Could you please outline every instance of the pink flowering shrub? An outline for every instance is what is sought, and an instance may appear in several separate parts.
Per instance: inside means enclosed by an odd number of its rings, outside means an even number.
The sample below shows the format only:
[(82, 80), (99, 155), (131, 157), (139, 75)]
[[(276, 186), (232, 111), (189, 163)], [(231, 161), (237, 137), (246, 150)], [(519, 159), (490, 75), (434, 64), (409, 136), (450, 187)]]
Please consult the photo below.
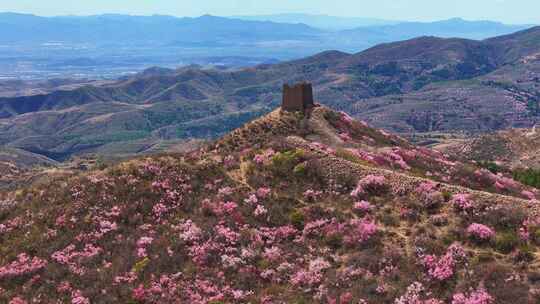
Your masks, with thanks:
[(351, 196), (356, 197), (362, 194), (368, 193), (373, 194), (377, 194), (381, 191), (385, 189), (386, 185), (386, 180), (384, 176), (376, 175), (368, 175), (360, 180), (357, 185), (355, 189), (351, 192)]
[(464, 250), (459, 244), (453, 244), (448, 248), (446, 253), (442, 256), (438, 257), (434, 255), (426, 255), (421, 258), (422, 263), (427, 270), (427, 274), (432, 278), (440, 281), (444, 281), (450, 278), (454, 275), (456, 264), (466, 257)]
[(7, 265), (0, 267), (0, 280), (5, 279), (32, 274), (42, 269), (47, 265), (47, 261), (37, 257), (31, 257), (24, 253), (18, 255), (16, 260)]
[(374, 206), (370, 203), (368, 201), (362, 200), (363, 201), (356, 202), (354, 203), (353, 208), (354, 210), (362, 212), (367, 213), (373, 210), (374, 208)]
[(257, 205), (256, 209), (254, 211), (254, 215), (257, 216), (262, 216), (266, 215), (268, 211), (267, 210), (263, 205)]
[(351, 235), (349, 239), (360, 243), (364, 242), (368, 240), (376, 234), (378, 230), (378, 228), (374, 221), (366, 218), (360, 220), (358, 219), (353, 219), (349, 222), (353, 230), (353, 234)]
[(492, 239), (495, 235), (495, 231), (491, 228), (482, 224), (474, 223), (472, 223), (466, 230), (470, 237), (477, 241), (486, 241)]
[(490, 304), (495, 303), (494, 299), (484, 288), (480, 287), (479, 289), (473, 290), (468, 294), (460, 293), (454, 294), (452, 300), (452, 304)]
[(423, 285), (419, 282), (415, 282), (409, 286), (404, 294), (400, 298), (395, 299), (394, 304), (443, 304), (443, 302), (438, 300), (434, 298), (431, 298), (429, 293)]
[(461, 211), (467, 211), (473, 208), (473, 203), (471, 200), (469, 195), (467, 194), (460, 193), (453, 196), (451, 203), (455, 208)]
[(521, 195), (530, 200), (535, 200), (536, 198), (536, 197), (535, 193), (532, 192), (527, 190), (523, 190), (521, 193)]
[(475, 170), (474, 174), (479, 182), (488, 186), (493, 186), (498, 192), (507, 193), (521, 193), (521, 189), (523, 185), (511, 178), (503, 176), (502, 174), (495, 174), (486, 169), (482, 169)]
[(253, 159), (253, 160), (257, 165), (261, 165), (269, 163), (269, 162), (275, 154), (275, 151), (271, 149), (269, 149), (260, 154), (255, 155), (255, 156)]
[(10, 300), (9, 304), (27, 304), (28, 302), (23, 299), (19, 297), (14, 297), (14, 298)]
[(347, 133), (340, 133), (339, 136), (344, 142), (348, 142), (352, 140), (351, 136)]
[(147, 255), (147, 247), (152, 244), (152, 243), (154, 239), (151, 237), (141, 237), (137, 242), (137, 256), (140, 257), (146, 257)]
[(440, 204), (444, 202), (444, 198), (441, 192), (437, 190), (437, 186), (434, 182), (428, 181), (429, 182), (424, 182), (419, 185), (415, 190), (423, 207), (428, 208), (435, 208), (440, 206)]
[(259, 187), (256, 192), (256, 196), (261, 199), (265, 199), (268, 198), (271, 193), (271, 189), (267, 187)]
[(82, 292), (78, 290), (74, 291), (73, 290), (71, 302), (73, 304), (90, 304), (90, 300), (82, 295)]
[(179, 238), (180, 237), (183, 241), (192, 242), (196, 241), (200, 239), (202, 235), (202, 230), (191, 220), (187, 220), (182, 222), (175, 228), (180, 232)]
[(307, 189), (303, 194), (304, 198), (305, 198), (308, 200), (314, 201), (320, 197), (321, 197), (323, 193), (322, 191), (318, 191), (311, 189)]
[(323, 278), (323, 271), (331, 267), (331, 264), (327, 261), (321, 258), (317, 258), (310, 261), (307, 269), (301, 269), (291, 276), (290, 281), (291, 285), (305, 285), (310, 286), (319, 283)]
[(411, 168), (412, 167), (408, 165), (401, 155), (397, 153), (400, 150), (392, 150), (394, 151), (387, 152), (386, 155), (390, 160), (393, 165), (393, 166), (397, 166), (399, 168), (403, 170), (410, 170)]

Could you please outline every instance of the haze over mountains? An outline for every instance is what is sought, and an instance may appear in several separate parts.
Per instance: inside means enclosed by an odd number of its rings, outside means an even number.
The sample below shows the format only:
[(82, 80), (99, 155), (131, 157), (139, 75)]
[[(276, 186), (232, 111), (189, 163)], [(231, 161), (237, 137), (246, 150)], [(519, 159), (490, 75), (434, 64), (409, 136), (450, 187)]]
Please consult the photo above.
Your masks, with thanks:
[(11, 13), (0, 13), (0, 78), (37, 79), (57, 77), (96, 78), (112, 78), (139, 71), (154, 65), (172, 68), (187, 64), (220, 65), (240, 67), (305, 57), (327, 50), (337, 50), (347, 52), (358, 52), (380, 43), (398, 41), (426, 35), (480, 39), (510, 33), (530, 27), (526, 25), (509, 25), (486, 21), (468, 21), (457, 19), (429, 23), (409, 22), (364, 21), (337, 17), (303, 15), (267, 16), (251, 17), (247, 20), (206, 15), (194, 18), (180, 18), (169, 16), (140, 16), (116, 15), (44, 17)]
[(375, 18), (349, 17), (340, 17), (324, 15), (289, 13), (287, 14), (259, 15), (245, 16), (231, 16), (231, 18), (235, 18), (254, 21), (267, 21), (283, 23), (302, 23), (317, 28), (329, 30), (343, 30), (352, 29), (360, 27), (365, 27), (387, 25), (391, 25), (401, 23), (400, 21), (379, 19)]
[(197, 138), (215, 138), (276, 107), (280, 100), (282, 83), (308, 80), (314, 84), (318, 101), (333, 108), (347, 112), (376, 126), (407, 135), (430, 132), (461, 132), (474, 133), (514, 127), (530, 127), (540, 120), (540, 26), (509, 35), (480, 41), (463, 39), (426, 37), (380, 45), (359, 53), (352, 54), (335, 51), (329, 51), (298, 60), (237, 70), (202, 69), (197, 67), (187, 67), (174, 70), (153, 68), (137, 75), (104, 85), (94, 86), (88, 85), (69, 91), (57, 91), (47, 94), (0, 99), (0, 144), (44, 155), (57, 160), (62, 160), (79, 153), (125, 154), (145, 152), (164, 142)]

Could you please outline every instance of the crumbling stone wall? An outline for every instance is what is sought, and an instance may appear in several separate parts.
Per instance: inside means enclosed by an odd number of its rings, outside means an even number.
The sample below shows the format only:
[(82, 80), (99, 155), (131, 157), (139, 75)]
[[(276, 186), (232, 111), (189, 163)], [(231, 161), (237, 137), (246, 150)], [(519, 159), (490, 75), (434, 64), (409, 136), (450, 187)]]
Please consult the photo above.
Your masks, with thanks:
[(314, 107), (313, 92), (311, 83), (304, 83), (306, 82), (290, 86), (286, 83), (283, 87), (282, 110), (292, 112), (298, 111), (305, 112), (310, 109)]

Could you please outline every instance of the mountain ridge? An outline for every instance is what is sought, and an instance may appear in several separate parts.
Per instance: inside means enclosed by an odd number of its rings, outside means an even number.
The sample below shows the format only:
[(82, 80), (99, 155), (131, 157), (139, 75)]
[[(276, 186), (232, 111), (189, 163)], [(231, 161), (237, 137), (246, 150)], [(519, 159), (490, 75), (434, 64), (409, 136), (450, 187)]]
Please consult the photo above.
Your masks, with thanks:
[[(190, 67), (173, 70), (154, 69), (101, 86), (87, 86), (71, 91), (61, 91), (46, 95), (0, 99), (0, 143), (28, 149), (37, 138), (53, 143), (76, 142), (51, 148), (51, 153), (71, 154), (85, 151), (70, 148), (76, 146), (93, 148), (111, 141), (149, 139), (153, 141), (178, 137), (184, 139), (194, 134), (205, 134), (205, 138), (218, 136), (231, 129), (219, 127), (220, 132), (212, 133), (212, 129), (219, 125), (237, 127), (244, 122), (278, 106), (282, 83), (308, 81), (314, 84), (316, 97), (319, 102), (350, 113), (379, 127), (409, 135), (418, 132), (449, 131), (483, 132), (511, 127), (530, 127), (538, 122), (540, 93), (535, 86), (538, 72), (540, 45), (534, 43), (534, 37), (540, 37), (540, 26), (526, 31), (492, 40), (481, 41), (427, 37), (380, 45), (358, 53), (352, 54), (336, 51), (328, 51), (307, 58), (271, 65), (264, 65), (231, 71)], [(35, 126), (45, 117), (62, 130), (80, 130), (73, 134), (52, 132), (37, 132)], [(73, 127), (69, 125), (81, 117), (104, 117), (114, 127), (109, 130), (101, 129), (89, 120)], [(206, 125), (198, 126), (189, 121), (204, 119)], [(80, 138), (88, 127), (86, 139)], [(134, 123), (130, 116), (137, 117), (138, 123)], [(25, 113), (24, 120), (16, 118)], [(78, 106), (88, 113), (82, 113)]]

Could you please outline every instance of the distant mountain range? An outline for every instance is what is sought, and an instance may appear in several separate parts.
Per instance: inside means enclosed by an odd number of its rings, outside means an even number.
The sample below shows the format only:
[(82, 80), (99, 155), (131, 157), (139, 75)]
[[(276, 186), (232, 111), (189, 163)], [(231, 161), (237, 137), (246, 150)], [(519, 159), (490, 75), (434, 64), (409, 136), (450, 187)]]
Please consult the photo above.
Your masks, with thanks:
[(267, 21), (283, 23), (302, 23), (317, 28), (328, 30), (340, 30), (353, 29), (359, 27), (363, 27), (387, 25), (392, 25), (400, 23), (402, 21), (396, 21), (373, 18), (351, 17), (339, 17), (326, 15), (300, 14), (291, 13), (287, 14), (262, 15), (242, 16), (231, 16), (231, 18), (235, 18), (253, 21)]
[(0, 80), (12, 79), (41, 81), (52, 78), (112, 79), (136, 73), (153, 66), (173, 68), (193, 64), (239, 68), (302, 58), (328, 50), (336, 50), (349, 53), (356, 53), (379, 44), (405, 40), (420, 36), (457, 37), (472, 39), (480, 39), (512, 33), (529, 27), (526, 25), (509, 25), (486, 21), (467, 21), (460, 19), (424, 23), (416, 22), (389, 22), (378, 20), (305, 15), (282, 15), (272, 18), (256, 16), (262, 20), (247, 20), (206, 15), (194, 18), (180, 18), (169, 16), (139, 16), (117, 15), (44, 17), (12, 13), (0, 13)]
[[(202, 47), (228, 47), (252, 44), (259, 46), (280, 41), (290, 41), (304, 42), (300, 45), (318, 45), (325, 50), (329, 48), (346, 51), (357, 51), (384, 42), (391, 42), (426, 35), (480, 39), (510, 33), (527, 28), (527, 25), (508, 25), (487, 21), (469, 21), (458, 19), (427, 23), (413, 22), (395, 22), (357, 18), (346, 18), (312, 15), (284, 15), (229, 18), (206, 15), (195, 18), (181, 18), (157, 15), (151, 16), (103, 15), (79, 17), (75, 16), (45, 17), (11, 13), (0, 13), (0, 43), (40, 44), (49, 42), (72, 43), (88, 43), (101, 45), (116, 44), (128, 45), (139, 44), (147, 44), (167, 46)], [(348, 30), (330, 31), (326, 29), (342, 27)]]
[(182, 43), (188, 46), (192, 44), (227, 45), (242, 41), (243, 42), (265, 40), (309, 39), (321, 31), (302, 24), (284, 24), (260, 21), (246, 21), (205, 15), (197, 18), (179, 18), (168, 16), (139, 16), (117, 15), (103, 15), (83, 17), (68, 16), (56, 17), (43, 17), (10, 13), (0, 14), (0, 43), (41, 43), (53, 41), (63, 42), (107, 44), (112, 43), (123, 44), (150, 43), (161, 44)]
[(329, 51), (298, 60), (237, 70), (202, 69), (197, 67), (187, 67), (174, 70), (154, 68), (134, 76), (104, 85), (86, 85), (73, 90), (61, 90), (46, 94), (0, 99), (0, 144), (47, 156), (56, 160), (62, 160), (74, 154), (93, 152), (102, 154), (143, 152), (164, 141), (198, 138), (215, 138), (273, 109), (279, 104), (282, 83), (307, 80), (314, 84), (317, 101), (337, 109), (345, 111), (378, 127), (408, 135), (429, 132), (482, 132), (514, 127), (530, 127), (540, 121), (540, 26), (513, 34), (480, 41), (454, 38), (421, 37), (410, 40), (380, 45), (359, 53), (352, 54), (336, 51)]

